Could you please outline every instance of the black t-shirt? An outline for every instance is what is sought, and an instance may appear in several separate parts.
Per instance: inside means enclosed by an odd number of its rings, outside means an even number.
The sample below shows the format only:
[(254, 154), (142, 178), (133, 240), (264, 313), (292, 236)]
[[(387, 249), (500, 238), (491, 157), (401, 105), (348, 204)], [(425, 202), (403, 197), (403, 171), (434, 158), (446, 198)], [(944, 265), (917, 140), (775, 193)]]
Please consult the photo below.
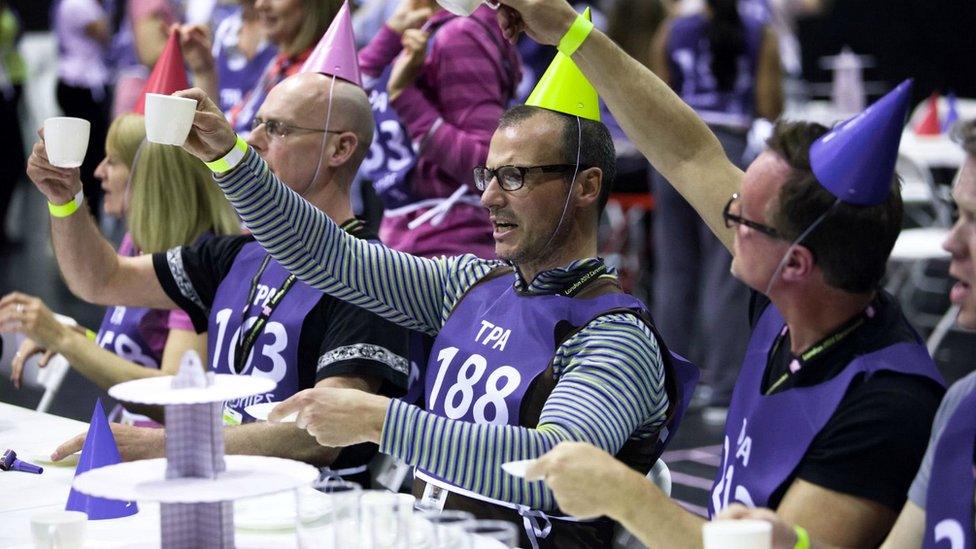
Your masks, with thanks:
[[(875, 501), (899, 512), (906, 499), (908, 489), (924, 454), (934, 416), (945, 389), (932, 380), (921, 376), (889, 372), (879, 372), (867, 377), (863, 375), (855, 377), (833, 415), (813, 441), (791, 477), (770, 496), (769, 506), (775, 509), (794, 479), (798, 478), (831, 490)], [(763, 391), (768, 392), (775, 383), (774, 392), (819, 384), (835, 377), (856, 357), (901, 342), (915, 342), (917, 337), (894, 298), (882, 290), (872, 304), (877, 314), (858, 325), (845, 337), (805, 363), (796, 374), (789, 374), (789, 365), (795, 358), (790, 349), (789, 333), (784, 335), (767, 363), (763, 379)], [(750, 306), (750, 320), (753, 327), (770, 302), (766, 296), (753, 291)], [(848, 322), (838, 332), (853, 324)], [(775, 384), (786, 374), (785, 381)]]
[[(379, 393), (391, 397), (403, 396), (407, 387), (409, 371), (408, 330), (363, 309), (323, 293), (318, 302), (305, 317), (300, 332), (297, 350), (299, 389), (310, 388), (323, 379), (339, 375), (375, 376), (383, 380)], [(188, 314), (196, 330), (201, 333), (208, 329), (208, 320), (218, 287), (228, 274), (238, 254), (246, 244), (254, 241), (253, 236), (220, 236), (192, 245), (152, 255), (156, 274), (166, 294)], [(354, 466), (367, 461), (375, 451), (376, 445), (360, 445), (343, 451), (333, 465), (335, 469)], [(374, 234), (367, 233), (361, 222), (348, 222), (342, 226), (356, 237), (369, 240), (378, 239)], [(320, 358), (327, 364), (318, 369)], [(240, 296), (242, 305), (248, 296)], [(385, 360), (375, 360), (378, 355)]]

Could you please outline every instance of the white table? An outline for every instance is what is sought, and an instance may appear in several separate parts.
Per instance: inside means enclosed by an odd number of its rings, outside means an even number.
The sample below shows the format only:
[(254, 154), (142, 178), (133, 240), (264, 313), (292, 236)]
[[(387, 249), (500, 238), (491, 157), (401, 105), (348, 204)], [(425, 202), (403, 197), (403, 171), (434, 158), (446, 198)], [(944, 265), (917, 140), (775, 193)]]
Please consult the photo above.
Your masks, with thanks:
[[(10, 471), (0, 474), (0, 548), (31, 547), (30, 516), (43, 511), (64, 509), (74, 475), (74, 467), (44, 465), (44, 472), (39, 475)], [(0, 451), (10, 447), (21, 457), (29, 461), (32, 456), (48, 456), (61, 443), (87, 429), (86, 423), (10, 405), (0, 401)], [(102, 547), (159, 547), (159, 504), (139, 502), (139, 513), (119, 519), (89, 521), (87, 527), (87, 545)], [(296, 547), (295, 532), (265, 532), (236, 529), (236, 539), (238, 547)]]
[[(42, 511), (63, 510), (69, 494), (75, 467), (54, 466), (44, 463), (44, 472), (39, 475), (12, 471), (0, 472), (0, 549), (31, 548), (30, 517)], [(88, 428), (85, 423), (0, 402), (0, 452), (8, 448), (13, 449), (19, 457), (29, 461), (35, 457), (49, 456), (58, 445)], [(160, 547), (160, 525), (158, 504), (139, 502), (139, 513), (124, 518), (88, 521), (86, 547), (130, 548)], [(261, 531), (238, 527), (235, 532), (235, 541), (238, 548), (297, 547), (295, 532), (286, 530)], [(502, 544), (479, 536), (475, 541), (476, 549), (498, 549)]]

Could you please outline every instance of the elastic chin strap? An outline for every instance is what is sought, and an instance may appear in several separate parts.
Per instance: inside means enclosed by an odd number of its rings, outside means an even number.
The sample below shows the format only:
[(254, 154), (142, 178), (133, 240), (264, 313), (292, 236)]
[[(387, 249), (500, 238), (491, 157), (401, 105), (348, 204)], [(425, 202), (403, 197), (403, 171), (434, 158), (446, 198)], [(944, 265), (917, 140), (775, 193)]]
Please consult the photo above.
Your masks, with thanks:
[(563, 209), (558, 223), (546, 243), (541, 249), (546, 251), (558, 233), (564, 221), (573, 192), (573, 186), (578, 175), (580, 166), (581, 152), (581, 123), (580, 118), (576, 116), (576, 120), (578, 129), (577, 152), (574, 170), (570, 183)]
[(786, 265), (794, 249), (798, 245), (822, 223), (832, 211), (834, 211), (841, 202), (841, 199), (836, 199), (834, 203), (810, 225), (794, 240), (791, 243), (787, 250), (782, 257), (770, 279), (764, 293), (768, 298), (775, 283), (778, 279)]
[[(315, 172), (302, 191), (298, 195), (305, 198), (306, 194), (311, 188), (317, 180), (322, 166), (322, 161), (325, 155), (325, 151), (329, 132), (325, 131), (323, 134), (320, 149), (320, 153)], [(330, 83), (330, 87), (327, 110), (324, 129), (328, 130), (330, 126), (333, 101), (334, 87), (336, 76), (332, 74), (332, 79)]]

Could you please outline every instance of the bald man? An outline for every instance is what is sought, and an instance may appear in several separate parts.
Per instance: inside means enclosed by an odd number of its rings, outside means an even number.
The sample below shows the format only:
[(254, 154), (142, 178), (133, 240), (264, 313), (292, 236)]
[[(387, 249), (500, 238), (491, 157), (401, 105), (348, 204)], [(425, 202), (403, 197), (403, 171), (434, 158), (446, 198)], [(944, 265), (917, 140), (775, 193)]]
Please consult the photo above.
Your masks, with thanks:
[[(209, 362), (214, 372), (269, 377), (278, 383), (273, 392), (225, 403), (225, 445), (228, 454), (257, 454), (292, 458), (331, 468), (347, 478), (363, 482), (365, 465), (375, 452), (375, 445), (352, 447), (342, 450), (320, 447), (310, 435), (291, 424), (254, 423), (245, 408), (252, 404), (281, 401), (302, 389), (322, 386), (356, 388), (397, 397), (408, 384), (407, 331), (366, 311), (324, 294), (291, 276), (249, 236), (215, 237), (194, 245), (175, 248), (163, 253), (133, 257), (118, 256), (87, 215), (77, 213), (64, 218), (52, 218), (52, 235), (57, 259), (71, 290), (81, 298), (96, 304), (186, 310), (199, 332), (208, 331)], [(273, 88), (256, 116), (248, 142), (283, 182), (355, 237), (376, 240), (353, 215), (349, 198), (350, 184), (371, 143), (374, 124), (366, 92), (353, 84), (319, 74), (294, 75)], [(34, 182), (53, 204), (68, 202), (78, 192), (77, 170), (63, 170), (49, 165), (41, 142), (31, 160), (44, 167), (45, 176)], [(163, 430), (112, 426), (124, 460), (164, 456)], [(179, 92), (202, 103), (197, 116), (222, 116), (200, 89)], [(53, 459), (59, 459), (81, 449), (83, 434), (58, 447)]]

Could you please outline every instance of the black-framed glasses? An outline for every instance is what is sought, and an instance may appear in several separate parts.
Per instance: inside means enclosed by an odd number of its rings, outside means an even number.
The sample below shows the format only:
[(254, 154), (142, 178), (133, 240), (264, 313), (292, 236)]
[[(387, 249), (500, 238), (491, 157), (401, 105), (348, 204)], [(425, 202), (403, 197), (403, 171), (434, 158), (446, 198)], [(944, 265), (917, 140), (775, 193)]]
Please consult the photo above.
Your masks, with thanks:
[(734, 202), (739, 199), (739, 193), (733, 193), (723, 210), (722, 215), (726, 228), (732, 228), (738, 224), (743, 225), (775, 239), (783, 239), (777, 230), (767, 225), (755, 221), (749, 220), (737, 214), (731, 213), (731, 207)]
[(340, 134), (342, 131), (303, 127), (286, 123), (278, 120), (255, 117), (251, 123), (251, 130), (256, 131), (260, 125), (264, 125), (266, 132), (273, 137), (284, 137), (292, 133), (297, 131)]
[[(497, 178), (500, 186), (503, 190), (512, 191), (520, 189), (524, 184), (525, 175), (531, 173), (564, 173), (575, 168), (576, 164), (556, 164), (552, 165), (530, 166), (514, 166), (510, 165), (502, 166), (492, 169), (482, 166), (474, 167), (474, 177), (476, 188), (481, 191), (485, 190), (493, 178)], [(579, 170), (587, 169), (583, 166), (579, 166)]]

